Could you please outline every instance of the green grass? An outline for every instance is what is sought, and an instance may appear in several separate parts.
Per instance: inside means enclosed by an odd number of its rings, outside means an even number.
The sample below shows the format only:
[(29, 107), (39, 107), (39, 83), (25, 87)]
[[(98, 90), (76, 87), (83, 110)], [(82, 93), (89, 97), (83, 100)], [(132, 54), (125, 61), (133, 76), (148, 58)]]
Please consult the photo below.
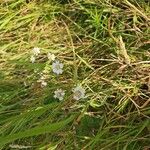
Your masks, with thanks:
[[(142, 150), (148, 150), (150, 147), (150, 2), (146, 0), (47, 0), (1, 0), (0, 3), (0, 149), (17, 149), (58, 150)], [(56, 76), (52, 71), (51, 64), (46, 57), (48, 52), (54, 53), (59, 60), (64, 63), (64, 71), (62, 75)], [(86, 98), (78, 101), (73, 99), (71, 89), (78, 84), (82, 84), (86, 92)], [(65, 100), (59, 101), (53, 97), (55, 92), (59, 87), (66, 91)], [(30, 62), (33, 47), (41, 47), (41, 53), (36, 59), (35, 64)], [(43, 88), (38, 81), (42, 73), (46, 76), (47, 86)]]

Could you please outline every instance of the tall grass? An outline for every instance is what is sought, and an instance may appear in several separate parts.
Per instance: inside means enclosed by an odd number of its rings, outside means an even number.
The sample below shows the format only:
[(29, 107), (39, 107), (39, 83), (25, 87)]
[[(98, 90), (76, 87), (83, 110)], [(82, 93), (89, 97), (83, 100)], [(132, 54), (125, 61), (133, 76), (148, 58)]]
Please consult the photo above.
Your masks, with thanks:
[[(146, 0), (54, 0), (31, 0), (27, 1), (23, 0), (1, 0), (0, 5), (0, 94), (0, 149), (27, 149), (52, 150), (56, 149), (69, 150), (110, 150), (145, 150), (150, 148), (150, 27), (150, 2)], [(55, 54), (57, 60), (64, 64), (62, 75), (54, 75), (52, 68), (52, 62), (48, 60), (47, 55), (49, 53)], [(72, 90), (76, 85), (80, 85), (86, 90), (86, 95), (84, 99), (74, 100)], [(61, 88), (64, 89), (66, 94), (63, 101), (54, 98), (54, 91)], [(42, 51), (36, 58), (33, 64), (30, 60), (33, 47), (39, 47)], [(42, 74), (45, 76), (47, 84), (45, 87), (41, 87), (40, 79)]]

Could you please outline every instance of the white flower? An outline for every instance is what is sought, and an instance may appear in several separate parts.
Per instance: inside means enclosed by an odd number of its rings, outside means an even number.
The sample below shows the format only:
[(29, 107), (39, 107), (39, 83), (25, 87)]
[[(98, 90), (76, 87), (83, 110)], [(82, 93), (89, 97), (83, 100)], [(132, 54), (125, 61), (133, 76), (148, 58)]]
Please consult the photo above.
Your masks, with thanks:
[(54, 54), (50, 53), (48, 53), (47, 56), (50, 61), (54, 61), (56, 57), (55, 56)]
[(41, 83), (41, 87), (43, 87), (47, 86), (47, 82), (45, 82), (44, 79)]
[(73, 91), (73, 97), (75, 100), (79, 100), (80, 99), (85, 98), (85, 89), (80, 86), (75, 87), (72, 91)]
[(37, 56), (38, 56), (39, 53), (40, 55), (40, 48), (36, 47), (34, 49), (33, 47), (33, 51), (32, 49), (34, 55)]
[(64, 65), (58, 61), (56, 61), (52, 63), (52, 68), (53, 72), (57, 74), (57, 75), (62, 74), (63, 70), (62, 70)]
[(35, 61), (35, 57), (32, 55), (30, 59), (30, 60), (33, 64)]
[(60, 101), (63, 100), (63, 99), (65, 95), (65, 91), (61, 89), (57, 89), (54, 93), (54, 95), (55, 93), (54, 98), (58, 98)]

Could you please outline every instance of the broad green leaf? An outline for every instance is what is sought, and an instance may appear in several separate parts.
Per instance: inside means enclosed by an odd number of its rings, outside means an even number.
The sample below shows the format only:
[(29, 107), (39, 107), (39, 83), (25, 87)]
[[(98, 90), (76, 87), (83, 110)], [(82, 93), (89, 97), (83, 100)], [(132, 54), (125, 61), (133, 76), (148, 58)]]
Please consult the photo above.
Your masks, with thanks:
[(14, 134), (2, 137), (0, 137), (0, 147), (4, 146), (6, 144), (14, 141), (15, 140), (28, 137), (35, 136), (42, 134), (49, 133), (53, 133), (61, 129), (69, 123), (74, 120), (75, 116), (76, 115), (73, 115), (68, 118), (66, 120), (55, 123), (41, 127), (37, 127), (30, 129), (27, 130), (23, 132), (19, 132)]

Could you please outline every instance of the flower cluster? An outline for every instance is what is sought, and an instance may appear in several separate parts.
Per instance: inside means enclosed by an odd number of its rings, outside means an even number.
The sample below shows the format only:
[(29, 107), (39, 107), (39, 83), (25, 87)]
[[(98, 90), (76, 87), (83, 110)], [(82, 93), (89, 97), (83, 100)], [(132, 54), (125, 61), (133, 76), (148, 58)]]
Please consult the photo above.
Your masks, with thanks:
[[(85, 89), (79, 85), (77, 86), (72, 90), (73, 94), (73, 99), (78, 100), (85, 98)], [(65, 91), (61, 89), (57, 89), (54, 93), (54, 98), (56, 98), (60, 100), (63, 100), (65, 95)]]
[(39, 80), (37, 81), (41, 83), (41, 87), (43, 88), (43, 87), (47, 86), (46, 78), (42, 72), (41, 75), (41, 76)]
[(32, 51), (33, 55), (32, 53), (30, 60), (33, 64), (34, 63), (36, 59), (36, 55), (37, 57), (40, 53), (40, 48), (36, 47), (35, 48), (34, 47)]
[(63, 70), (63, 67), (64, 65), (58, 61), (54, 61), (56, 62), (53, 62), (52, 67), (53, 72), (57, 74), (57, 75), (62, 74)]
[(54, 98), (58, 98), (59, 100), (63, 100), (63, 99), (65, 95), (65, 91), (61, 89), (57, 89), (54, 93)]
[[(36, 59), (37, 56), (41, 53), (41, 49), (38, 47), (36, 47), (32, 49), (32, 54), (30, 60), (33, 64), (34, 63)], [(54, 61), (56, 57), (55, 56), (54, 54), (51, 54), (50, 51), (47, 55), (48, 60), (53, 61)]]
[(47, 56), (50, 61), (54, 61), (56, 57), (55, 56), (54, 54), (48, 53)]
[(40, 48), (36, 47), (34, 49), (33, 47), (33, 51), (32, 49), (34, 55), (37, 56), (40, 54)]
[[(52, 62), (52, 69), (53, 73), (56, 73), (54, 74), (59, 75), (63, 73), (63, 70), (64, 64), (62, 63), (58, 60), (56, 60), (56, 56), (53, 54), (49, 53), (48, 52), (47, 57), (50, 62)], [(81, 85), (77, 85), (76, 87), (72, 89), (73, 95), (73, 99), (78, 100), (85, 98), (85, 90)], [(65, 95), (65, 90), (64, 90), (60, 88), (61, 89), (56, 89), (58, 90), (54, 91), (54, 98), (59, 99), (61, 102), (64, 99)], [(40, 48), (36, 47), (37, 48), (33, 48), (32, 52), (33, 54), (30, 59), (32, 63), (34, 63), (36, 59), (36, 55), (37, 57), (40, 53)], [(43, 74), (42, 72), (41, 75), (41, 76), (39, 80), (37, 81), (41, 83), (41, 87), (43, 87), (47, 86), (46, 78)]]
[(81, 99), (85, 97), (85, 89), (83, 87), (79, 86), (76, 87), (72, 90), (74, 94), (73, 97), (76, 101), (77, 100)]

